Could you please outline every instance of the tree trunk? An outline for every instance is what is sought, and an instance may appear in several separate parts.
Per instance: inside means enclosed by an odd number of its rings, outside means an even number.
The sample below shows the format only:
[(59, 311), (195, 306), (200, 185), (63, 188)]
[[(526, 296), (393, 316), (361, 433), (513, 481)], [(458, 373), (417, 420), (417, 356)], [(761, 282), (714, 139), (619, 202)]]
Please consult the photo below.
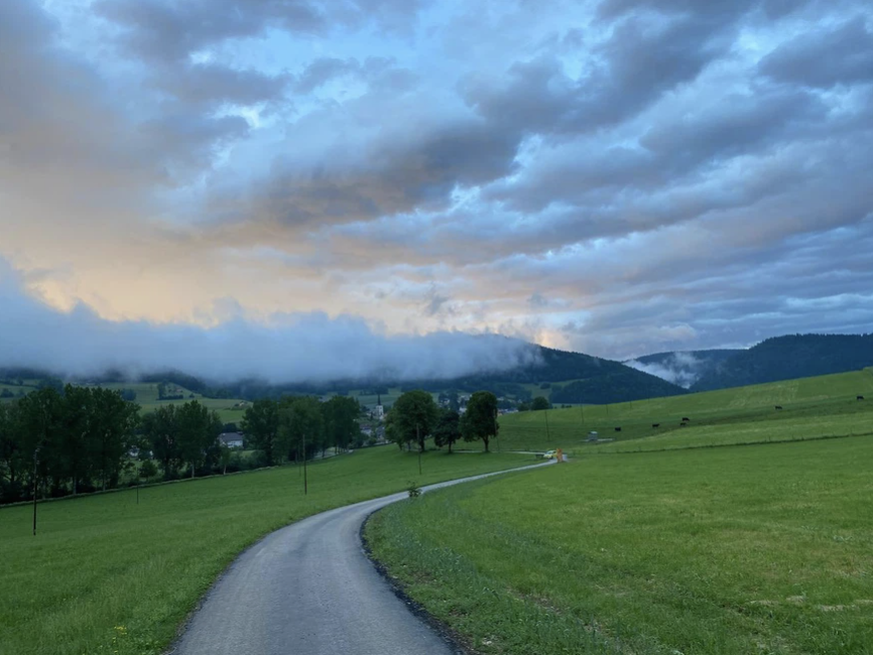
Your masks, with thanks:
[(489, 441), (490, 441), (487, 437), (483, 437), (483, 438), (485, 449), (484, 449), (486, 453), (489, 452)]

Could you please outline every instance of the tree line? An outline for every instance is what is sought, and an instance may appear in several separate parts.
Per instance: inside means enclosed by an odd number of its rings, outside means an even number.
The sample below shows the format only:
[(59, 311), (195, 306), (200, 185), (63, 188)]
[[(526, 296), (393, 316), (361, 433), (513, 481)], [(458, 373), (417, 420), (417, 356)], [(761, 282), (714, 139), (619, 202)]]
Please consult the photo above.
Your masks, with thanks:
[(278, 399), (257, 399), (245, 412), (241, 427), (246, 436), (247, 446), (259, 451), (264, 465), (271, 466), (312, 457), (319, 453), (324, 455), (327, 449), (344, 450), (360, 440), (360, 427), (357, 420), (362, 410), (356, 398), (337, 395), (324, 402), (310, 396), (288, 396)]
[[(232, 453), (218, 438), (224, 427), (218, 415), (196, 400), (162, 406), (142, 416), (138, 405), (125, 399), (123, 392), (103, 388), (68, 385), (60, 389), (47, 387), (0, 406), (0, 503), (78, 494), (114, 488), (160, 475), (164, 480), (226, 472)], [(313, 397), (288, 397), (277, 400), (258, 400), (247, 410), (241, 427), (246, 434), (247, 447), (260, 451), (260, 464), (269, 466), (310, 457), (331, 447), (345, 448), (359, 440), (360, 431), (357, 419), (361, 409), (356, 399), (337, 396), (324, 403)]]
[(431, 393), (421, 390), (411, 390), (401, 395), (386, 416), (386, 437), (401, 448), (414, 446), (424, 452), (426, 439), (432, 437), (437, 447), (447, 446), (450, 454), (455, 443), (462, 439), (469, 442), (482, 441), (487, 453), (492, 439), (496, 438), (499, 430), (497, 397), (489, 391), (478, 391), (473, 393), (467, 403), (463, 414), (450, 408), (446, 409), (440, 408), (434, 401)]

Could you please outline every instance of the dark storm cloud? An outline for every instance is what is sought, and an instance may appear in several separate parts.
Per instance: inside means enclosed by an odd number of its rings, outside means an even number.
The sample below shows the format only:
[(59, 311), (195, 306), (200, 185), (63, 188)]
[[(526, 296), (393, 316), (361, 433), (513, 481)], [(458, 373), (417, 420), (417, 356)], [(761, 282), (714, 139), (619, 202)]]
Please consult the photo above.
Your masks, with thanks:
[(508, 70), (508, 80), (504, 85), (485, 77), (470, 77), (463, 84), (462, 91), (467, 102), (486, 118), (517, 132), (558, 133), (590, 131), (606, 125), (613, 125), (637, 113), (666, 91), (681, 83), (693, 80), (710, 61), (725, 53), (732, 42), (728, 35), (736, 25), (729, 20), (736, 11), (710, 15), (704, 12), (687, 13), (653, 20), (634, 15), (616, 21), (611, 37), (592, 51), (602, 60), (577, 79), (569, 78), (555, 56), (545, 55), (531, 61), (513, 63)]
[(819, 32), (806, 32), (781, 45), (760, 62), (759, 68), (762, 73), (778, 81), (817, 87), (827, 88), (837, 84), (848, 84), (873, 81), (873, 33), (866, 28), (864, 17), (858, 16), (832, 29)]
[(290, 225), (329, 224), (371, 220), (383, 216), (430, 208), (441, 208), (455, 185), (471, 186), (487, 183), (511, 173), (517, 144), (513, 136), (480, 121), (470, 120), (441, 126), (403, 139), (396, 139), (391, 134), (386, 141), (375, 143), (360, 165), (340, 167), (329, 165), (314, 171), (282, 170), (281, 163), (266, 187), (254, 196), (253, 202), (242, 209), (242, 215), (262, 218)]
[(94, 12), (123, 29), (118, 41), (125, 50), (137, 58), (169, 62), (183, 60), (191, 53), (213, 44), (229, 39), (259, 36), (269, 26), (299, 32), (322, 32), (330, 25), (317, 3), (303, 0), (188, 0), (181, 2), (170, 0), (99, 0), (92, 5)]
[(213, 103), (228, 103), (242, 105), (251, 105), (263, 102), (273, 102), (281, 100), (291, 80), (290, 75), (271, 76), (252, 70), (243, 71), (212, 64), (200, 64), (184, 67), (175, 66), (161, 72), (159, 87), (172, 94), (182, 102), (207, 105)]
[(345, 75), (358, 73), (360, 66), (356, 59), (343, 59), (328, 57), (324, 57), (315, 60), (308, 65), (296, 81), (294, 87), (295, 92), (305, 94), (310, 93), (319, 87), (337, 77)]
[(319, 0), (183, 0), (98, 0), (91, 6), (96, 13), (118, 26), (122, 31), (118, 39), (123, 49), (135, 57), (147, 60), (169, 62), (184, 60), (189, 54), (229, 39), (259, 37), (269, 28), (305, 35), (322, 35), (341, 27), (357, 27), (371, 22), (385, 30), (407, 31), (423, 3), (418, 0), (351, 0), (345, 1)]

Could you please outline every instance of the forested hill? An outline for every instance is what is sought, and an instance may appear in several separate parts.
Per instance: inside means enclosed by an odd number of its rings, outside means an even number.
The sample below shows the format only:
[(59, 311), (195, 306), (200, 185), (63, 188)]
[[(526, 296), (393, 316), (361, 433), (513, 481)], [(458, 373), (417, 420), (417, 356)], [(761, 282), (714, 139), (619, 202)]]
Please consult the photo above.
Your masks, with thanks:
[[(521, 384), (551, 383), (550, 399), (554, 403), (608, 403), (682, 394), (685, 390), (676, 385), (650, 374), (633, 369), (620, 363), (583, 354), (539, 347), (540, 363), (509, 370), (504, 372), (468, 377), (447, 381), (416, 381), (419, 387), (432, 390), (449, 386), (460, 390), (471, 391), (482, 389), (490, 390), (501, 395), (518, 395), (512, 391)], [(413, 383), (404, 383), (403, 387), (409, 387)]]
[(705, 374), (691, 387), (691, 391), (701, 391), (851, 371), (873, 365), (873, 334), (861, 335), (828, 335), (806, 334), (770, 338), (747, 350), (742, 351), (719, 363), (717, 367)]

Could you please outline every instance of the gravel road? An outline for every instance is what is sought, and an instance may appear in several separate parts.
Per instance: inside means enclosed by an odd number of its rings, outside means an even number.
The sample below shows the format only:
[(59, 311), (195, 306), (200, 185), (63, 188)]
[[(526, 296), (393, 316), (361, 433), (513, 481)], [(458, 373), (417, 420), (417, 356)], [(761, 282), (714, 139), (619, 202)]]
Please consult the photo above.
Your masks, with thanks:
[[(408, 496), (404, 492), (324, 512), (276, 531), (245, 551), (229, 568), (212, 589), (170, 652), (181, 655), (449, 655), (457, 652), (399, 599), (364, 554), (360, 538), (361, 525), (372, 512)], [(499, 472), (424, 487), (426, 491), (501, 473)], [(549, 465), (545, 463), (522, 468), (527, 469)]]

